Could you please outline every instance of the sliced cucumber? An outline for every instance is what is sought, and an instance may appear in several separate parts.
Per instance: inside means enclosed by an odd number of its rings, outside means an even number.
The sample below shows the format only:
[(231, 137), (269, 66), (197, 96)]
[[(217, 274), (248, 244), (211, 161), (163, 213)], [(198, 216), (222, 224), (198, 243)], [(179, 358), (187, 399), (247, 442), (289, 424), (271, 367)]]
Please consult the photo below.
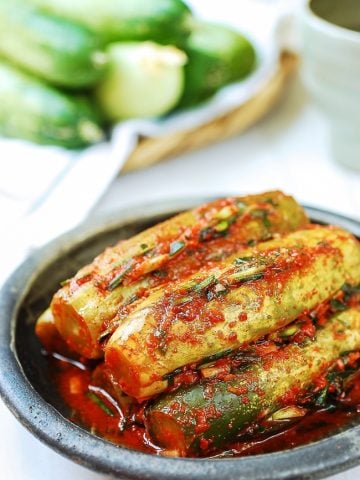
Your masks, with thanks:
[(168, 47), (149, 42), (135, 42), (133, 43), (122, 43), (112, 44), (107, 51), (109, 61), (107, 70), (96, 91), (96, 96), (99, 106), (109, 120), (116, 121), (128, 118), (139, 117), (151, 117), (165, 114), (177, 104), (182, 94), (184, 83), (184, 74), (183, 67), (186, 61), (186, 54), (174, 47)]

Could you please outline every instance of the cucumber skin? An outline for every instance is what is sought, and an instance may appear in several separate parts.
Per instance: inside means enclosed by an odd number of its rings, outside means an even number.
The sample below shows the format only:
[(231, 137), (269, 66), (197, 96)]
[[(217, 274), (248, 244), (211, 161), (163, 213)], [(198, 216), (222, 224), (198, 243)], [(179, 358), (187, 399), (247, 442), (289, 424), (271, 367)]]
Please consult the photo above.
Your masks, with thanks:
[(186, 107), (195, 105), (209, 98), (225, 85), (242, 79), (248, 75), (254, 67), (256, 59), (256, 52), (250, 41), (238, 32), (226, 26), (199, 21), (194, 24), (194, 28), (185, 45), (184, 50), (188, 57), (188, 62), (185, 67), (185, 87), (183, 96), (179, 103), (178, 107)]
[(188, 6), (181, 0), (78, 0), (74, 1), (70, 0), (29, 0), (32, 4), (37, 6), (45, 12), (73, 21), (89, 29), (106, 43), (118, 41), (135, 41), (150, 40), (163, 44), (170, 44), (181, 45), (189, 32), (188, 20), (191, 12)]
[(101, 139), (103, 135), (99, 123), (99, 118), (89, 102), (85, 97), (74, 96), (60, 91), (43, 83), (37, 79), (17, 70), (4, 62), (0, 62), (0, 134), (7, 137), (20, 138), (41, 144), (50, 144), (70, 148), (80, 148)]
[[(207, 440), (212, 447), (222, 448), (240, 432), (243, 427), (254, 422), (265, 413), (269, 414), (286, 405), (286, 393), (292, 390), (300, 397), (318, 376), (322, 374), (346, 351), (358, 350), (360, 346), (360, 311), (358, 306), (334, 315), (317, 334), (315, 339), (307, 345), (298, 345), (294, 343), (285, 346), (283, 351), (288, 353), (279, 360), (275, 357), (271, 360), (271, 353), (264, 369), (264, 361), (260, 360), (244, 371), (240, 372), (231, 380), (204, 380), (192, 386), (182, 387), (176, 391), (162, 396), (151, 405), (147, 414), (147, 422), (149, 431), (157, 443), (163, 446), (161, 432), (152, 416), (152, 412), (159, 412), (172, 417), (178, 427), (177, 435), (184, 440), (185, 450), (197, 454), (201, 451), (201, 439)], [(196, 417), (203, 411), (204, 431), (196, 431)], [(228, 388), (246, 387), (243, 392), (235, 393)], [(339, 336), (338, 328), (343, 333)], [(344, 325), (346, 329), (343, 334)]]
[(44, 14), (26, 5), (9, 2), (5, 0), (0, 0), (0, 54), (11, 62), (49, 82), (61, 87), (72, 88), (90, 87), (96, 83), (102, 75), (103, 63), (98, 61), (100, 44), (94, 35), (83, 27), (68, 21)]

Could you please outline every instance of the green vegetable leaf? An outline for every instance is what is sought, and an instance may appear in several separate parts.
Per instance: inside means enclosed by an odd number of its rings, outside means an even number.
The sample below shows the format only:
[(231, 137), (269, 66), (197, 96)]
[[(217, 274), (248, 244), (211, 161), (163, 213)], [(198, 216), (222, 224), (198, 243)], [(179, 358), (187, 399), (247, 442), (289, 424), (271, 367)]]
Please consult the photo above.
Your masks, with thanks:
[(112, 417), (115, 415), (113, 411), (106, 405), (100, 397), (93, 392), (92, 391), (88, 391), (90, 392), (87, 392), (86, 396), (102, 410), (108, 415)]
[(133, 266), (129, 265), (128, 266), (113, 278), (109, 283), (107, 288), (109, 289), (107, 290), (112, 290), (119, 286), (122, 282), (127, 273), (128, 273), (131, 271), (132, 267)]
[(212, 275), (209, 277), (204, 279), (204, 280), (197, 284), (192, 287), (191, 288), (192, 291), (197, 292), (201, 292), (212, 285), (214, 285), (217, 281), (216, 277), (213, 275)]
[(235, 259), (234, 264), (237, 265), (243, 265), (254, 261), (255, 259), (255, 257), (251, 256), (249, 257), (240, 257)]
[(325, 388), (321, 390), (319, 394), (316, 396), (315, 403), (316, 406), (321, 407), (325, 406), (326, 404), (328, 390), (328, 386), (325, 387)]
[(288, 337), (294, 335), (299, 329), (300, 328), (299, 325), (295, 324), (296, 325), (292, 325), (279, 332), (279, 335), (282, 337)]
[(271, 227), (271, 223), (268, 217), (268, 211), (264, 209), (256, 209), (258, 210), (253, 210), (251, 214), (252, 216), (252, 218), (260, 218), (262, 221), (264, 226), (267, 228)]
[(214, 230), (217, 232), (225, 232), (229, 227), (229, 222), (225, 220), (224, 220), (220, 222), (214, 227)]

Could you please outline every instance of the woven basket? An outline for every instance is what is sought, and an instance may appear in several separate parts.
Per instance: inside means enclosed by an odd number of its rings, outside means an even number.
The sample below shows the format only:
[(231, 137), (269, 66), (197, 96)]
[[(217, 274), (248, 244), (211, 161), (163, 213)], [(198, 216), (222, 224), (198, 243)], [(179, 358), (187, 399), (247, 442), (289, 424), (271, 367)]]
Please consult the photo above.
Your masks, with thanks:
[(163, 160), (177, 155), (184, 152), (190, 151), (238, 134), (250, 127), (266, 115), (282, 96), (290, 78), (296, 69), (299, 58), (294, 54), (284, 51), (280, 57), (278, 67), (262, 91), (239, 107), (197, 128), (178, 132), (158, 137), (144, 137), (140, 138), (137, 146), (129, 157), (122, 171), (134, 170), (144, 168)]

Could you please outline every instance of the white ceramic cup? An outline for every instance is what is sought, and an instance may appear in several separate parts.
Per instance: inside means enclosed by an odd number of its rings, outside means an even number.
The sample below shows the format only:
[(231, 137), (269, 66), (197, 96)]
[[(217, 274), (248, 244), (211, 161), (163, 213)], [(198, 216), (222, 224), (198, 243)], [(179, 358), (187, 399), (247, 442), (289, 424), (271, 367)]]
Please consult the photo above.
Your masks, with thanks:
[(343, 164), (360, 170), (360, 0), (307, 0), (302, 16), (303, 64), (303, 78), (314, 100), (325, 114), (330, 126), (332, 154), (337, 161)]

